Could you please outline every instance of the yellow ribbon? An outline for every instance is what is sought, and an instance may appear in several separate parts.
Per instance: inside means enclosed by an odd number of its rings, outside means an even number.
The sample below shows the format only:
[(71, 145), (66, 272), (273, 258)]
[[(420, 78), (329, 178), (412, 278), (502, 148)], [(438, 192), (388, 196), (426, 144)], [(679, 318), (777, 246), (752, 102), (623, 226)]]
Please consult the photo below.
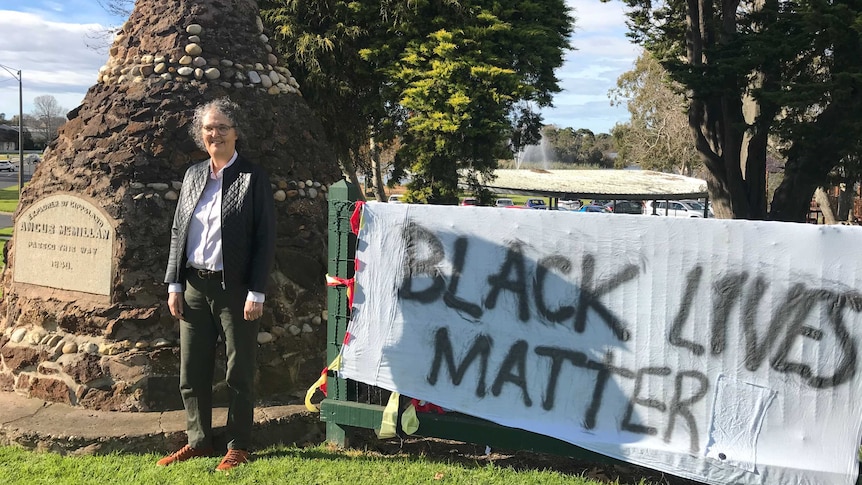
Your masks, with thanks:
[(396, 392), (392, 392), (388, 402), (384, 409), (380, 429), (376, 431), (378, 438), (391, 438), (396, 436), (396, 427), (400, 394)]
[(415, 406), (411, 403), (402, 415), (401, 421), (402, 429), (405, 433), (409, 435), (413, 435), (419, 428), (419, 421)]
[(337, 370), (340, 368), (341, 358), (341, 354), (338, 354), (334, 360), (326, 367), (319, 378), (307, 391), (305, 399), (305, 407), (312, 412), (319, 412), (319, 408), (311, 402), (311, 399), (318, 388), (326, 384), (327, 380), (327, 374), (329, 370)]
[[(382, 439), (395, 437), (397, 426), (400, 394), (396, 392), (392, 392), (388, 402), (383, 412), (380, 429), (375, 431), (378, 437)], [(415, 407), (411, 403), (405, 410), (401, 417), (401, 426), (403, 431), (408, 435), (414, 434), (419, 428), (419, 422)]]

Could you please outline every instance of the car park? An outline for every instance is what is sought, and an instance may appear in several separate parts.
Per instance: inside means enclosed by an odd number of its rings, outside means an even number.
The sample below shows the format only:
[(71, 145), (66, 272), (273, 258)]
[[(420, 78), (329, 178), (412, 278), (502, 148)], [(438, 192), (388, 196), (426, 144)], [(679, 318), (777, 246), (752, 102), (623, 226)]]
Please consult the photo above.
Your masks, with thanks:
[(675, 217), (704, 218), (704, 208), (703, 204), (695, 200), (659, 200), (657, 201), (648, 201), (644, 206), (644, 214), (651, 215), (657, 215)]
[(524, 204), (525, 207), (530, 209), (545, 210), (547, 209), (547, 205), (543, 199), (528, 199)]
[(643, 205), (642, 201), (632, 200), (618, 200), (609, 202), (603, 205), (605, 209), (616, 214), (643, 214)]
[(510, 207), (514, 205), (513, 199), (509, 198), (498, 198), (495, 203), (496, 208), (497, 207)]
[(0, 160), (0, 171), (4, 171), (13, 172), (17, 171), (18, 168), (17, 165), (8, 160)]

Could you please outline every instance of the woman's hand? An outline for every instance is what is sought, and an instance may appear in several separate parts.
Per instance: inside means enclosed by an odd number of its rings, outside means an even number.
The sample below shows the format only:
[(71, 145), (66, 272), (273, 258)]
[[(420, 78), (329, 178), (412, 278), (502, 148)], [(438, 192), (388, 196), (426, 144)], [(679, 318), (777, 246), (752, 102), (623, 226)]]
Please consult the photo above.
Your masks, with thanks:
[(244, 310), (244, 317), (246, 321), (252, 321), (256, 320), (262, 316), (263, 312), (263, 302), (254, 302), (246, 299)]
[(175, 318), (182, 319), (183, 315), (184, 305), (183, 293), (179, 292), (169, 292), (168, 295), (168, 303), (169, 309), (171, 313)]

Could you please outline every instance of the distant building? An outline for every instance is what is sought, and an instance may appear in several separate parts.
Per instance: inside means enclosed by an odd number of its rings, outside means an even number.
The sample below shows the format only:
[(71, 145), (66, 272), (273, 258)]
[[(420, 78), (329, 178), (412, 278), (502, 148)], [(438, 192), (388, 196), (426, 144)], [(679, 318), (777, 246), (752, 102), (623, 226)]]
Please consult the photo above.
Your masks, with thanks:
[(17, 127), (14, 127), (7, 125), (0, 124), (0, 152), (7, 151), (14, 151), (18, 149), (19, 134)]

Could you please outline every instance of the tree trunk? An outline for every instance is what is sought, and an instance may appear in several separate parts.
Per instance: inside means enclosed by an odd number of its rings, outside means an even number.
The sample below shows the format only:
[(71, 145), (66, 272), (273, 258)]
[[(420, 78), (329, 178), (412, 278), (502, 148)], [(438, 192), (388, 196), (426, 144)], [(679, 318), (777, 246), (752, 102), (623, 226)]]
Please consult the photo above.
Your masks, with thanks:
[[(774, 194), (770, 219), (786, 221), (805, 221), (811, 196), (816, 188), (828, 184), (828, 173), (845, 157), (849, 155), (848, 149), (858, 145), (858, 114), (862, 108), (862, 99), (856, 86), (851, 89), (833, 89), (830, 101), (808, 125), (806, 131), (808, 135), (795, 137), (790, 148), (787, 152), (787, 162), (785, 166), (785, 178)], [(858, 72), (859, 66), (858, 49), (852, 48), (852, 44), (835, 44), (833, 72)]]
[(851, 182), (845, 182), (840, 185), (840, 190), (838, 200), (837, 220), (844, 221), (853, 222), (854, 217), (853, 212), (853, 204), (854, 202), (853, 197), (854, 193), (853, 189), (855, 184)]
[(823, 187), (817, 187), (814, 194), (814, 198), (818, 205), (823, 215), (825, 224), (835, 224), (837, 221), (831, 205), (831, 200)]
[(807, 215), (811, 199), (816, 188), (827, 184), (829, 172), (836, 166), (845, 154), (846, 146), (853, 146), (844, 139), (852, 131), (845, 128), (859, 111), (855, 109), (861, 105), (858, 99), (844, 99), (839, 102), (834, 101), (822, 111), (812, 123), (814, 132), (825, 135), (796, 138), (787, 154), (784, 179), (774, 194), (770, 219), (793, 222), (804, 222)]
[(707, 172), (706, 176), (707, 186), (715, 218), (730, 219), (734, 218), (734, 216), (730, 202), (728, 191), (722, 189), (721, 185), (716, 178), (711, 172)]
[(384, 188), (380, 156), (380, 151), (373, 137), (370, 140), (370, 151), (372, 171), (374, 179), (375, 189), (375, 194), (378, 201), (383, 201), (387, 200)]
[[(727, 79), (715, 79), (713, 85), (695, 87), (689, 109), (689, 123), (694, 133), (696, 146), (710, 175), (706, 180), (716, 216), (723, 218), (764, 219), (766, 215), (766, 140), (775, 107), (749, 97), (730, 87), (739, 84), (733, 73), (726, 73)], [(726, 46), (737, 35), (736, 10), (738, 2), (731, 0), (720, 3), (720, 12), (716, 12), (715, 5), (709, 0), (687, 0), (687, 19), (688, 31), (687, 54), (688, 62), (697, 69), (704, 68), (717, 59), (710, 59), (709, 48)], [(748, 81), (755, 87), (763, 86), (772, 78), (768, 72), (759, 72)], [(729, 87), (725, 90), (714, 90), (714, 84)]]
[(769, 219), (788, 222), (805, 222), (810, 208), (810, 203), (817, 185), (811, 178), (797, 171), (785, 171), (785, 175), (781, 183), (774, 192)]
[[(356, 171), (355, 166), (349, 158), (350, 157), (339, 157), (338, 161), (344, 175), (348, 177), (349, 180), (357, 189), (361, 187), (358, 178)], [(359, 200), (365, 200), (364, 194), (362, 190), (357, 190), (358, 194)]]

